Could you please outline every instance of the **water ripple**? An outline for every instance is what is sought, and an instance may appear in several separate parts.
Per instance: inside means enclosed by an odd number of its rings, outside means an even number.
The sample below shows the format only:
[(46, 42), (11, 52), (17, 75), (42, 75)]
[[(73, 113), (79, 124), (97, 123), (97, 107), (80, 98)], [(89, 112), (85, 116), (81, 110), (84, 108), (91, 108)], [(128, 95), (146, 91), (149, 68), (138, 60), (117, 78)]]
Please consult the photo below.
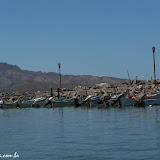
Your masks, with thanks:
[(113, 160), (151, 160), (158, 160), (160, 156), (160, 109), (158, 105), (157, 107), (136, 108), (132, 107), (125, 108), (97, 109), (72, 108), (72, 107), (49, 109), (30, 109), (28, 110), (22, 109), (0, 110), (0, 145), (0, 154), (10, 154), (16, 152), (20, 153), (20, 159), (25, 160), (34, 160), (38, 159), (55, 160), (100, 160), (104, 159)]

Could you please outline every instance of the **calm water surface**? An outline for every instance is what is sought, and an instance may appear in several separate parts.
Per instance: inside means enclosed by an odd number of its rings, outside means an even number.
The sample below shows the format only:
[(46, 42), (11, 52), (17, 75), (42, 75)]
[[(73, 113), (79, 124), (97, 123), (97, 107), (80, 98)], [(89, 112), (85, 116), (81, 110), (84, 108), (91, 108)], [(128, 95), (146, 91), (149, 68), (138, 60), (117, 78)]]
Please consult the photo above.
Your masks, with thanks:
[[(133, 107), (121, 108), (102, 109), (72, 108), (72, 107), (49, 109), (42, 108), (38, 109), (14, 109), (0, 110), (0, 154), (14, 154), (16, 151), (20, 157), (15, 159), (20, 160), (160, 160), (160, 106), (156, 107), (137, 108)], [(14, 158), (4, 158), (8, 160)]]

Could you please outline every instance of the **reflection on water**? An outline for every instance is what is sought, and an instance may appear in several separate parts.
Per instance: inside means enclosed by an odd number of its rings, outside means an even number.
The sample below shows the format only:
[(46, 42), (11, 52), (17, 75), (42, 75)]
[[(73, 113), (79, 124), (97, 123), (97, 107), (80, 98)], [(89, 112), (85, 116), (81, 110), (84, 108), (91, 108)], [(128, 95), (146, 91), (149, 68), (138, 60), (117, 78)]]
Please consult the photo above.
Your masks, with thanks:
[(160, 156), (160, 105), (155, 107), (137, 108), (133, 107), (119, 108), (103, 109), (73, 108), (73, 107), (45, 109), (46, 108), (36, 109), (16, 109), (0, 110), (0, 150), (0, 154), (14, 154), (16, 151), (20, 156), (20, 160), (37, 160), (35, 159), (58, 160), (64, 159), (73, 160), (88, 160), (93, 159), (97, 160), (108, 159), (128, 160), (133, 159), (153, 159), (158, 160)]

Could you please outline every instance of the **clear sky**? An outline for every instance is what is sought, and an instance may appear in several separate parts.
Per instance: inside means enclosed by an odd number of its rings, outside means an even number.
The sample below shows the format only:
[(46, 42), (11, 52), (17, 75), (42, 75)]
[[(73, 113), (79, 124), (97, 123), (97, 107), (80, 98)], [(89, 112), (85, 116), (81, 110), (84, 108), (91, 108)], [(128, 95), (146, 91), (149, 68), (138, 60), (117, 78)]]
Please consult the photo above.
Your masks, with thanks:
[(58, 72), (58, 63), (62, 64), (61, 70), (62, 74), (83, 75), (105, 76), (121, 78), (128, 78), (127, 69), (132, 79), (137, 75), (140, 80), (142, 74), (147, 78), (153, 77), (153, 59), (152, 46), (156, 46), (156, 73), (158, 78), (160, 78), (160, 0), (0, 0), (0, 62), (6, 62), (10, 64), (17, 65), (22, 69), (27, 70), (47, 72)]

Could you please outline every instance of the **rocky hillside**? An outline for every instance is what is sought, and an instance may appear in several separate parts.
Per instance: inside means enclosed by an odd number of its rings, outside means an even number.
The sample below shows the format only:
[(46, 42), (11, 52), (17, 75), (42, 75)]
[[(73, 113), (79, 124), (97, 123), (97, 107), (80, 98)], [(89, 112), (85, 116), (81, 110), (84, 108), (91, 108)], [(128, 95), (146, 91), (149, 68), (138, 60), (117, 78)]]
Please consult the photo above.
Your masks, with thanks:
[[(0, 92), (23, 92), (30, 91), (28, 92), (39, 91), (49, 91), (51, 87), (56, 90), (59, 86), (59, 74), (54, 72), (50, 72), (46, 73), (40, 71), (38, 72), (23, 70), (18, 67), (18, 66), (5, 63), (0, 63)], [(114, 84), (119, 84), (127, 80), (109, 77), (101, 77), (86, 75), (80, 75), (76, 76), (72, 75), (62, 75), (62, 86), (63, 88), (72, 89), (76, 86), (80, 85), (83, 86), (91, 86), (95, 84), (103, 83)]]

